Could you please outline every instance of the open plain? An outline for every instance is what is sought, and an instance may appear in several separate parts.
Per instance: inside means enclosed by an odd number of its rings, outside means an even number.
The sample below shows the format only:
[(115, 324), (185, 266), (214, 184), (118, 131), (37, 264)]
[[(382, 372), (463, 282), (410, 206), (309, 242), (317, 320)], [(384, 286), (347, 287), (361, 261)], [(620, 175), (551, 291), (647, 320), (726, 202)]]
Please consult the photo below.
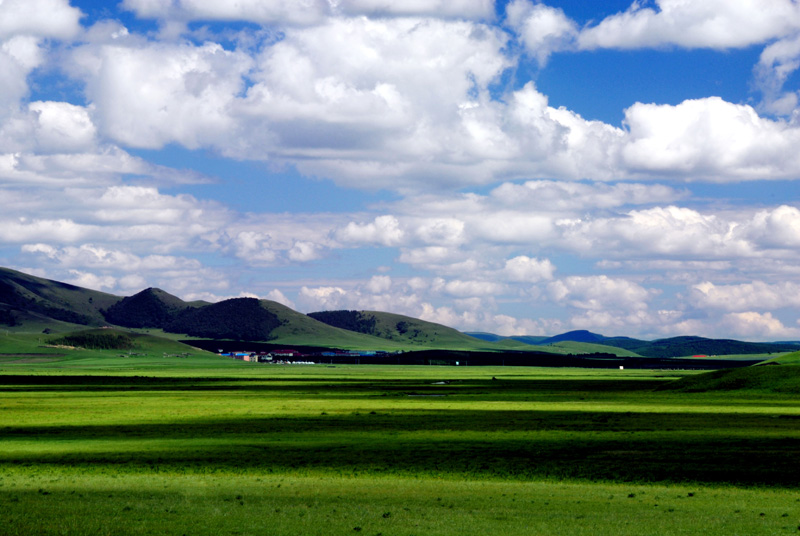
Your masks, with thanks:
[(42, 350), (37, 358), (12, 354), (0, 357), (0, 501), (4, 534), (421, 534), (797, 534), (800, 530), (800, 401), (795, 394), (764, 389), (713, 390), (665, 389), (672, 381), (694, 379), (696, 372), (556, 369), (512, 367), (282, 366), (241, 363), (203, 353), (179, 357), (150, 352), (133, 356), (107, 351)]

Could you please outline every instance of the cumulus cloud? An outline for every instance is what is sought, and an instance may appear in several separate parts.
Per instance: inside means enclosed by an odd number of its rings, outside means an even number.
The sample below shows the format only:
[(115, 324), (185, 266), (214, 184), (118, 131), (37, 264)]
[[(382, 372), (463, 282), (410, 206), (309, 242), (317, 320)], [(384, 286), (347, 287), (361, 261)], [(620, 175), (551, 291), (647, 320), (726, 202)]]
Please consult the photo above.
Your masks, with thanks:
[(734, 334), (733, 336), (740, 339), (749, 339), (772, 340), (779, 338), (794, 338), (800, 336), (800, 329), (787, 327), (777, 318), (770, 313), (749, 312), (730, 313), (725, 315), (721, 321), (723, 333)]
[(300, 1), (284, 0), (246, 0), (235, 2), (216, 2), (212, 0), (123, 0), (122, 8), (135, 12), (137, 16), (144, 18), (154, 18), (187, 22), (194, 20), (242, 20), (265, 24), (280, 22), (291, 24), (312, 24), (320, 21), (326, 13), (328, 4), (325, 0), (304, 0)]
[[(279, 40), (252, 49), (242, 46), (231, 50), (211, 41), (202, 43), (149, 41), (110, 27), (69, 53), (72, 76), (84, 82), (96, 131), (120, 144), (155, 149), (174, 142), (189, 148), (211, 148), (227, 156), (293, 165), (306, 175), (330, 178), (340, 184), (365, 189), (385, 188), (406, 193), (492, 183), (502, 178), (552, 177), (562, 179), (614, 180), (658, 177), (682, 180), (734, 181), (793, 177), (799, 158), (792, 149), (800, 140), (800, 129), (793, 123), (761, 118), (753, 107), (710, 97), (669, 105), (635, 103), (625, 111), (624, 128), (585, 119), (569, 109), (553, 107), (531, 81), (497, 98), (492, 87), (516, 61), (506, 51), (510, 36), (498, 27), (472, 21), (415, 17), (375, 18), (344, 16), (329, 17), (312, 26), (287, 27)], [(509, 19), (524, 33), (525, 24), (532, 23), (533, 35), (548, 36), (546, 25), (569, 22), (546, 6), (518, 0), (509, 5)], [(775, 51), (767, 65), (790, 65), (787, 52)], [(537, 43), (540, 52), (556, 45)], [(145, 3), (163, 9), (176, 5)]]
[(767, 112), (782, 115), (790, 115), (798, 108), (798, 91), (784, 91), (784, 85), (788, 77), (800, 67), (800, 32), (770, 45), (763, 50), (757, 64), (754, 69), (756, 85), (764, 95), (762, 105)]
[(506, 6), (506, 22), (517, 34), (529, 53), (536, 57), (540, 65), (544, 65), (551, 53), (574, 47), (573, 43), (578, 34), (577, 24), (566, 16), (562, 10), (539, 3), (533, 3), (528, 0), (514, 0)]
[(110, 290), (115, 288), (117, 284), (117, 280), (112, 276), (107, 275), (103, 276), (86, 272), (82, 272), (77, 270), (70, 270), (70, 276), (65, 282), (82, 287), (101, 291), (105, 289)]
[(328, 17), (341, 15), (378, 17), (387, 16), (416, 16), (479, 19), (488, 19), (494, 16), (493, 0), (407, 0), (403, 2), (387, 2), (383, 0), (245, 0), (232, 3), (209, 0), (123, 0), (123, 7), (136, 13), (139, 17), (181, 21), (236, 20), (267, 24), (310, 25), (322, 23)]
[(58, 261), (60, 265), (69, 267), (113, 269), (118, 272), (134, 272), (200, 269), (202, 265), (195, 259), (158, 255), (150, 255), (143, 257), (121, 250), (111, 250), (104, 247), (90, 244), (83, 244), (79, 246), (70, 246), (58, 248), (47, 244), (37, 243), (39, 244), (24, 244), (21, 249), (24, 253), (36, 253), (45, 255), (51, 259)]
[(518, 256), (506, 261), (504, 269), (504, 272), (509, 281), (520, 282), (534, 283), (546, 280), (552, 279), (555, 271), (555, 266), (547, 259), (542, 260), (525, 256)]
[(626, 256), (636, 251), (667, 256), (692, 256), (703, 259), (718, 257), (745, 257), (753, 254), (753, 244), (741, 237), (735, 232), (737, 223), (713, 214), (704, 214), (692, 209), (672, 206), (630, 211), (623, 217), (598, 218), (583, 222), (572, 222), (564, 226), (564, 236), (571, 248), (587, 252), (598, 247), (609, 256)]
[(311, 288), (304, 286), (300, 289), (298, 298), (301, 306), (310, 311), (319, 310), (337, 310), (342, 309), (346, 299), (347, 293), (343, 288), (339, 287), (327, 286)]
[(782, 205), (773, 209), (761, 210), (756, 213), (752, 219), (743, 229), (743, 234), (754, 241), (769, 247), (792, 249), (800, 245), (800, 208), (786, 205)]
[(289, 259), (300, 262), (306, 262), (320, 258), (320, 256), (317, 245), (313, 243), (304, 241), (296, 241), (292, 248), (288, 252)]
[[(25, 35), (42, 38), (68, 39), (76, 35), (80, 30), (79, 22), (81, 15), (80, 9), (70, 6), (68, 0), (4, 0), (0, 5), (0, 40), (15, 35)], [(31, 16), (34, 12), (37, 16)]]
[(376, 294), (386, 292), (391, 288), (392, 284), (392, 280), (390, 276), (380, 275), (382, 276), (373, 276), (366, 285), (366, 289), (370, 292)]
[(400, 243), (403, 239), (404, 233), (397, 218), (391, 215), (377, 216), (371, 223), (363, 223), (350, 222), (343, 228), (336, 232), (337, 238), (343, 242), (355, 244), (380, 244), (388, 246)]
[(505, 290), (503, 285), (492, 281), (468, 280), (454, 280), (447, 282), (444, 286), (444, 291), (451, 295), (459, 297), (490, 296), (500, 295)]
[(800, 141), (800, 129), (789, 123), (760, 118), (751, 106), (732, 104), (716, 97), (686, 101), (676, 106), (637, 103), (625, 111), (625, 122), (629, 129), (629, 141), (622, 151), (624, 161), (631, 171), (678, 173), (691, 174), (694, 180), (702, 178), (718, 181), (794, 177), (793, 169), (800, 165), (800, 155), (789, 149)]
[(96, 130), (86, 108), (62, 102), (46, 102), (38, 101), (29, 104), (28, 109), (36, 115), (37, 121), (35, 134), (38, 152), (76, 152), (94, 148)]
[(687, 2), (683, 0), (655, 0), (655, 7), (650, 7), (648, 2), (633, 2), (628, 10), (605, 18), (600, 23), (583, 29), (578, 38), (579, 47), (586, 49), (607, 48), (620, 48), (625, 49), (674, 45), (689, 48), (711, 48), (716, 49), (739, 48), (761, 43), (786, 35), (800, 27), (800, 6), (792, 0), (742, 0), (735, 2), (724, 0), (708, 0), (701, 2)]
[(252, 66), (252, 59), (244, 53), (226, 50), (219, 44), (209, 43), (199, 46), (151, 42), (121, 38), (119, 43), (89, 43), (77, 48), (71, 56), (75, 75), (85, 80), (87, 95), (96, 108), (94, 115), (98, 127), (110, 138), (129, 146), (143, 148), (162, 148), (166, 143), (177, 142), (189, 148), (214, 145), (230, 135), (235, 123), (229, 109), (237, 96), (244, 88), (243, 76)]
[(28, 92), (27, 77), (31, 71), (42, 63), (43, 57), (39, 38), (25, 35), (18, 35), (0, 41), (0, 68), (4, 74), (0, 79), (0, 119), (6, 119), (19, 106), (19, 102)]
[(722, 285), (717, 285), (709, 281), (694, 285), (691, 289), (690, 299), (695, 306), (704, 309), (716, 309), (734, 312), (744, 312), (756, 310), (774, 310), (789, 307), (800, 307), (800, 284), (793, 282), (768, 283), (761, 281), (754, 281), (750, 283)]
[(604, 311), (627, 310), (642, 311), (647, 309), (649, 300), (659, 293), (653, 290), (649, 290), (634, 282), (625, 279), (611, 278), (604, 275), (597, 276), (572, 276), (557, 280), (548, 285), (548, 290), (553, 300), (557, 302), (564, 302), (576, 308), (594, 311)]
[(278, 289), (273, 289), (266, 295), (266, 299), (280, 303), (295, 310), (296, 306), (293, 301), (286, 297), (284, 293)]

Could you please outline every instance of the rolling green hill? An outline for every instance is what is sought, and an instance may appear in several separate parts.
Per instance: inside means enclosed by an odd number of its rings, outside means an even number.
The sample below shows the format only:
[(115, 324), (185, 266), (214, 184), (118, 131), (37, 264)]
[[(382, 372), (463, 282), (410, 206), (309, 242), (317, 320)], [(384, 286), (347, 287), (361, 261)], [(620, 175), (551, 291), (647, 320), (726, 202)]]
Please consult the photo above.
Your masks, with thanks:
[(105, 312), (105, 317), (108, 322), (121, 326), (135, 328), (163, 328), (176, 320), (182, 314), (193, 307), (179, 298), (157, 288), (148, 288), (133, 296), (124, 298), (110, 307)]
[(109, 294), (32, 276), (10, 269), (0, 268), (0, 327), (13, 330), (26, 328), (30, 324), (56, 330), (74, 329), (76, 325), (100, 326), (106, 323), (102, 311), (116, 304), (121, 298)]
[(800, 394), (800, 365), (774, 365), (770, 366), (758, 365), (743, 368), (718, 370), (683, 378), (669, 383), (661, 387), (660, 390), (691, 392), (736, 391), (740, 394), (749, 391), (756, 393), (771, 393)]
[(307, 314), (309, 317), (334, 327), (368, 335), (403, 344), (428, 348), (477, 349), (495, 348), (500, 349), (517, 349), (527, 347), (522, 344), (504, 341), (499, 344), (475, 338), (446, 326), (398, 314), (374, 311), (325, 311)]
[[(624, 347), (641, 355), (649, 357), (676, 357), (696, 355), (714, 355), (719, 356), (728, 355), (763, 354), (791, 351), (797, 348), (789, 345), (783, 345), (767, 343), (755, 343), (726, 339), (711, 339), (693, 336), (683, 336), (651, 341), (637, 341), (633, 339), (626, 339)], [(614, 345), (618, 343), (616, 339), (611, 340), (605, 339), (602, 344)]]
[(620, 348), (601, 344), (583, 342), (567, 341), (559, 341), (546, 346), (538, 346), (535, 348), (544, 350), (550, 348), (556, 348), (561, 350), (565, 353), (576, 355), (582, 354), (601, 353), (613, 354), (619, 357), (643, 357), (634, 352)]
[(772, 344), (685, 337), (646, 341), (622, 337), (606, 337), (584, 330), (573, 331), (552, 337), (526, 336), (503, 337), (485, 333), (476, 333), (474, 337), (442, 325), (394, 313), (373, 311), (325, 311), (305, 315), (275, 302), (253, 298), (235, 298), (216, 303), (196, 302), (188, 303), (159, 289), (149, 288), (129, 297), (124, 298), (30, 275), (0, 267), (0, 331), (23, 333), (62, 333), (90, 327), (113, 326), (160, 331), (173, 338), (182, 336), (209, 339), (270, 342), (280, 344), (367, 350), (422, 350), (433, 349), (495, 352), (528, 351), (562, 354), (608, 353), (623, 357), (654, 357), (665, 358), (701, 354), (718, 356), (736, 354), (767, 354), (798, 349), (796, 344)]

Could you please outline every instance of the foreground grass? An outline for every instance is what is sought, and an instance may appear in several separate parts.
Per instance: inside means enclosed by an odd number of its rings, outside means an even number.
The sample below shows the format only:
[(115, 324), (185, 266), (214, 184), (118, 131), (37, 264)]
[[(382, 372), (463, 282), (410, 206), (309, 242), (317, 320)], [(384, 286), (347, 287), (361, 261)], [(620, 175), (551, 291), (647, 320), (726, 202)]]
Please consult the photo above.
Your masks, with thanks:
[(0, 506), (4, 534), (697, 534), (797, 534), (800, 527), (800, 464), (800, 399), (761, 391), (684, 393), (657, 390), (685, 372), (505, 368), (322, 366), (300, 367), (253, 366), (201, 355), (193, 367), (177, 358), (132, 359), (94, 353), (46, 363), (0, 363)]
[(349, 478), (247, 475), (188, 475), (175, 474), (86, 476), (75, 471), (6, 470), (0, 474), (0, 507), (3, 511), (4, 535), (43, 534), (232, 534), (311, 535), (362, 534), (411, 535), (562, 534), (581, 535), (698, 534), (752, 535), (797, 534), (800, 514), (796, 495), (782, 490), (719, 488), (703, 486), (671, 486), (595, 484), (568, 482), (537, 482), (521, 483), (361, 477)]

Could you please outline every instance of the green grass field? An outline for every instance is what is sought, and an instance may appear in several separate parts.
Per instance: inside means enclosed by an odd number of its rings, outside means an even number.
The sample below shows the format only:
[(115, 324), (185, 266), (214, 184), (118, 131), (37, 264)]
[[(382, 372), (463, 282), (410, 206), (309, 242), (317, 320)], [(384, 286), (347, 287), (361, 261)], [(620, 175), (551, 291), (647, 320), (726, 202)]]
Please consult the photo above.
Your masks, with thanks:
[(761, 371), (757, 388), (700, 392), (662, 389), (668, 382), (697, 374), (678, 371), (597, 370), (484, 367), (278, 366), (241, 363), (199, 352), (182, 356), (165, 342), (143, 339), (137, 356), (118, 352), (51, 349), (8, 338), (0, 352), (0, 534), (358, 534), (383, 535), (588, 534), (799, 534), (800, 522), (800, 398), (764, 388)]

